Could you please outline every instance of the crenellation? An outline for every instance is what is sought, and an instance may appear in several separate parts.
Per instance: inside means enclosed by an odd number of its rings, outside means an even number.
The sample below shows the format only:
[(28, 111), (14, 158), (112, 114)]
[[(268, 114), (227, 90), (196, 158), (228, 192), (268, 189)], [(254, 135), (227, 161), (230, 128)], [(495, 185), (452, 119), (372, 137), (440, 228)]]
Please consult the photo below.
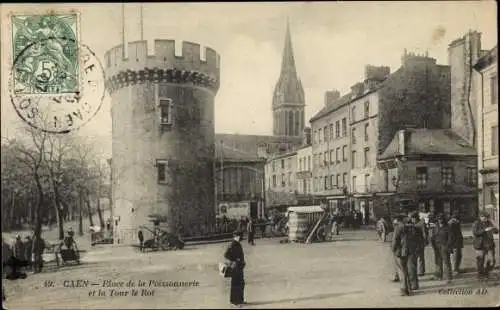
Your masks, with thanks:
[[(182, 44), (182, 56), (176, 56), (176, 47), (181, 43), (174, 40), (166, 39), (168, 40), (154, 40), (154, 55), (148, 55), (148, 46), (147, 41), (136, 41), (128, 43), (128, 58), (123, 58), (123, 45), (115, 46), (105, 53), (106, 69), (106, 76), (111, 77), (127, 70), (137, 71), (144, 70), (145, 68), (154, 69), (152, 68), (183, 70), (200, 72), (212, 77), (217, 80), (220, 75), (219, 65), (220, 61), (220, 56), (214, 49), (207, 47), (203, 47), (198, 43), (183, 41)], [(201, 48), (204, 48), (205, 52), (204, 59), (202, 57)]]

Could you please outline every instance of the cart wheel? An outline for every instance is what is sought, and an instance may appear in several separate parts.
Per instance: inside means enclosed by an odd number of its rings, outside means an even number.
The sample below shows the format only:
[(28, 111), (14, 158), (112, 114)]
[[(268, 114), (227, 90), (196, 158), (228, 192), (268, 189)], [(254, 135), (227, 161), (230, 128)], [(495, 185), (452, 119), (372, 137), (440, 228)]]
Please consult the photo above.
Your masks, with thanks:
[(326, 231), (325, 226), (321, 226), (318, 230), (316, 234), (316, 236), (319, 242), (320, 241), (325, 241), (326, 237)]

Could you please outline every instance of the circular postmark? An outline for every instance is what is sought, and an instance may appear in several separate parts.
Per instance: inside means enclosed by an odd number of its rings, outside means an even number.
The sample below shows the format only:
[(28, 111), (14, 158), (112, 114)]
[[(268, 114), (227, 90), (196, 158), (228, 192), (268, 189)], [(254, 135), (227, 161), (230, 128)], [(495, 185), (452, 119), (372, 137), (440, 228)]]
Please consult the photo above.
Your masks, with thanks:
[(40, 130), (51, 133), (67, 133), (80, 128), (89, 122), (99, 111), (105, 95), (105, 75), (104, 70), (99, 60), (88, 46), (77, 42), (74, 38), (62, 37), (48, 37), (26, 45), (15, 57), (10, 77), (9, 89), (11, 101), (19, 117), (31, 126)]

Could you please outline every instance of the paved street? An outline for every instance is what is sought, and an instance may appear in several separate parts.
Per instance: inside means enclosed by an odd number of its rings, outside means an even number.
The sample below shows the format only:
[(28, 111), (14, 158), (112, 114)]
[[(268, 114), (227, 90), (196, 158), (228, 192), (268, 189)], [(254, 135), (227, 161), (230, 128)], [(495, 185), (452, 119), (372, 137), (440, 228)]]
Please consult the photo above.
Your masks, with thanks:
[[(359, 307), (373, 307), (468, 306), (491, 306), (500, 304), (499, 280), (492, 280), (485, 284), (478, 283), (473, 272), (463, 274), (450, 285), (431, 280), (425, 275), (421, 282), (421, 290), (413, 297), (400, 297), (398, 284), (391, 283), (392, 267), (387, 243), (383, 244), (375, 240), (374, 231), (347, 232), (335, 242), (312, 244), (280, 244), (278, 239), (257, 240), (255, 248), (243, 243), (248, 265), (246, 271), (246, 298), (249, 308)], [(212, 244), (191, 246), (182, 251), (158, 252), (143, 254), (128, 248), (107, 246), (101, 246), (86, 252), (81, 266), (69, 267), (28, 277), (22, 280), (4, 282), (8, 298), (7, 309), (70, 309), (205, 308), (228, 308), (229, 280), (219, 277), (217, 267), (226, 244)], [(117, 288), (116, 291), (129, 291), (128, 296), (109, 296), (111, 288), (102, 288), (104, 280), (123, 281), (125, 286), (131, 279), (135, 283), (138, 296), (130, 296), (130, 288)], [(189, 287), (149, 287), (150, 280), (171, 281), (197, 281), (200, 285)], [(100, 284), (84, 288), (64, 288), (64, 282), (68, 280), (89, 280)], [(474, 265), (473, 252), (469, 241), (465, 250), (464, 267), (471, 272)], [(468, 296), (443, 294), (443, 288), (471, 288), (473, 294)], [(146, 288), (152, 296), (141, 296), (143, 289), (137, 287), (139, 279), (147, 282)], [(104, 290), (107, 296), (89, 296), (89, 290)], [(426, 252), (428, 271), (432, 270), (430, 247)], [(474, 295), (476, 288), (487, 288), (484, 296)], [(46, 280), (54, 281), (54, 287), (42, 287)]]

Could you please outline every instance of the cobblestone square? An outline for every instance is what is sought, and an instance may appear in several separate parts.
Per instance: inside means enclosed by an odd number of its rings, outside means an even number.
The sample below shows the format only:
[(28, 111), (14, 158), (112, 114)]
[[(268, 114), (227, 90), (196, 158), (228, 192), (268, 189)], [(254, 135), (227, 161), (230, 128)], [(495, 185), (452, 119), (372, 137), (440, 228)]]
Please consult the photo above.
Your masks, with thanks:
[[(469, 241), (465, 245), (463, 266), (466, 272), (455, 279), (451, 285), (430, 279), (433, 268), (431, 261), (432, 250), (428, 247), (426, 253), (428, 275), (421, 278), (421, 289), (412, 297), (400, 297), (398, 283), (391, 283), (392, 269), (389, 244), (376, 241), (373, 231), (347, 231), (333, 242), (310, 244), (280, 244), (278, 239), (258, 239), (254, 248), (243, 242), (247, 262), (245, 297), (248, 303), (244, 308), (368, 307), (492, 306), (500, 304), (499, 281), (494, 279), (484, 283), (479, 282), (474, 271), (473, 249)], [(83, 264), (79, 266), (68, 266), (34, 275), (30, 275), (26, 280), (4, 281), (7, 295), (7, 309), (133, 309), (194, 308), (229, 308), (229, 280), (218, 275), (217, 264), (221, 260), (226, 244), (192, 245), (180, 251), (141, 253), (130, 248), (103, 246), (88, 250), (83, 258)], [(99, 291), (104, 292), (105, 296), (99, 296)], [(132, 290), (138, 291), (134, 297)]]

